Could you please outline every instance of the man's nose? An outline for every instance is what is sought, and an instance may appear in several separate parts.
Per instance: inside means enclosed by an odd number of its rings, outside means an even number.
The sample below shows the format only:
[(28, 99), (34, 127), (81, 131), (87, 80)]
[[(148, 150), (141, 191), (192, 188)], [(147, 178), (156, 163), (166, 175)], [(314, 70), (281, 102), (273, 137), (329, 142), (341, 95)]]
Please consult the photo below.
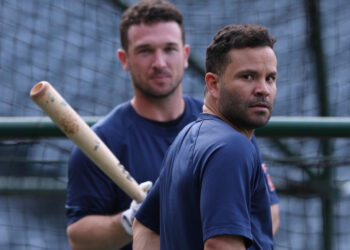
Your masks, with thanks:
[(256, 81), (255, 89), (255, 93), (258, 95), (262, 95), (267, 96), (270, 94), (271, 90), (271, 83), (269, 83), (265, 80), (267, 79), (260, 79)]
[(153, 64), (152, 66), (156, 68), (162, 68), (166, 66), (165, 56), (161, 50), (157, 50), (156, 52), (155, 50)]

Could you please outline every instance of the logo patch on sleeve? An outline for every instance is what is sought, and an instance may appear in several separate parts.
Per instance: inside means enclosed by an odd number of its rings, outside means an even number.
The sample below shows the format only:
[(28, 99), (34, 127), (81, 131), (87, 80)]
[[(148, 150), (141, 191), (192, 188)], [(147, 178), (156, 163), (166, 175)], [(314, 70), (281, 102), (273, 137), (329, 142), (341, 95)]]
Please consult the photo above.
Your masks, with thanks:
[(265, 175), (266, 175), (267, 180), (269, 188), (271, 192), (274, 191), (275, 191), (275, 187), (271, 180), (271, 178), (267, 170), (267, 165), (264, 163), (261, 164), (261, 165)]

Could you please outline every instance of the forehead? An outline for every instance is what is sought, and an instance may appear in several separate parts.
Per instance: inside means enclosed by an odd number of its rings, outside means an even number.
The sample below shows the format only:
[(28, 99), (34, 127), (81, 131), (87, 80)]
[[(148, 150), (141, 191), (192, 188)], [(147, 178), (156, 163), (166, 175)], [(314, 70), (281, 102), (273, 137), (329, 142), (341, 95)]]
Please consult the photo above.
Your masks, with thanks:
[(259, 72), (266, 73), (277, 72), (277, 59), (273, 49), (267, 46), (262, 47), (249, 48), (237, 49), (233, 49), (227, 54), (230, 58), (230, 63), (226, 66), (232, 70), (236, 71), (253, 70)]
[(134, 47), (146, 45), (155, 46), (171, 43), (182, 44), (182, 37), (181, 30), (179, 26), (176, 22), (172, 21), (170, 22), (160, 22), (149, 24), (142, 23), (137, 25), (133, 25), (129, 28), (128, 32), (128, 36), (129, 48)]

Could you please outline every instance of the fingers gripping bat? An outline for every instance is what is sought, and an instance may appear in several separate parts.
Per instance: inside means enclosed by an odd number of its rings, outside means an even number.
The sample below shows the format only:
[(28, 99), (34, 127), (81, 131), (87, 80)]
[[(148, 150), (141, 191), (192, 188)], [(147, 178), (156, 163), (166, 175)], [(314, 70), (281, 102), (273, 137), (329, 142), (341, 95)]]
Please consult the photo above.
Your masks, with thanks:
[(67, 136), (77, 145), (88, 158), (92, 161), (113, 181), (130, 197), (138, 202), (142, 202), (146, 195), (138, 184), (110, 150), (91, 128), (86, 123), (73, 109), (54, 88), (49, 82), (41, 81), (32, 88), (30, 92), (30, 96), (35, 103), (45, 112), (62, 131)]

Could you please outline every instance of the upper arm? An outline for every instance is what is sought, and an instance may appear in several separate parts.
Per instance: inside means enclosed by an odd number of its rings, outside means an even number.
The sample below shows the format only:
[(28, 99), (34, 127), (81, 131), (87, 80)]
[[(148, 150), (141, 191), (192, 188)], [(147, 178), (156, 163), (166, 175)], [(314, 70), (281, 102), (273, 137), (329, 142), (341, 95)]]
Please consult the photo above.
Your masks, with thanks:
[(75, 148), (70, 158), (68, 173), (68, 181), (66, 203), (66, 213), (68, 220), (68, 225), (88, 215), (95, 214), (112, 214), (116, 212), (116, 204), (118, 200), (118, 197), (115, 184), (98, 168), (83, 154), (80, 149)]
[(160, 210), (159, 189), (159, 181), (157, 180), (151, 190), (148, 194), (146, 198), (142, 203), (142, 204), (135, 217), (140, 222), (145, 226), (147, 227), (158, 234), (159, 234), (160, 230)]
[(160, 249), (160, 236), (156, 233), (145, 226), (141, 223), (135, 218), (133, 225), (133, 249), (135, 250), (148, 249), (156, 249), (154, 250)]
[(276, 234), (279, 227), (280, 222), (279, 217), (279, 206), (278, 204), (274, 204), (270, 206), (271, 210), (272, 223), (273, 229), (273, 235), (275, 235)]
[(71, 224), (67, 228), (67, 233), (70, 245), (73, 250), (84, 249), (114, 249), (122, 247), (131, 242), (131, 237), (125, 231), (123, 227), (120, 222), (121, 220), (121, 213), (117, 213), (119, 214), (109, 216), (105, 215), (92, 215), (86, 216), (79, 220)]
[(245, 250), (244, 238), (239, 236), (231, 235), (219, 235), (221, 236), (216, 236), (208, 239), (205, 243), (204, 248), (206, 250), (218, 249), (233, 250)]

